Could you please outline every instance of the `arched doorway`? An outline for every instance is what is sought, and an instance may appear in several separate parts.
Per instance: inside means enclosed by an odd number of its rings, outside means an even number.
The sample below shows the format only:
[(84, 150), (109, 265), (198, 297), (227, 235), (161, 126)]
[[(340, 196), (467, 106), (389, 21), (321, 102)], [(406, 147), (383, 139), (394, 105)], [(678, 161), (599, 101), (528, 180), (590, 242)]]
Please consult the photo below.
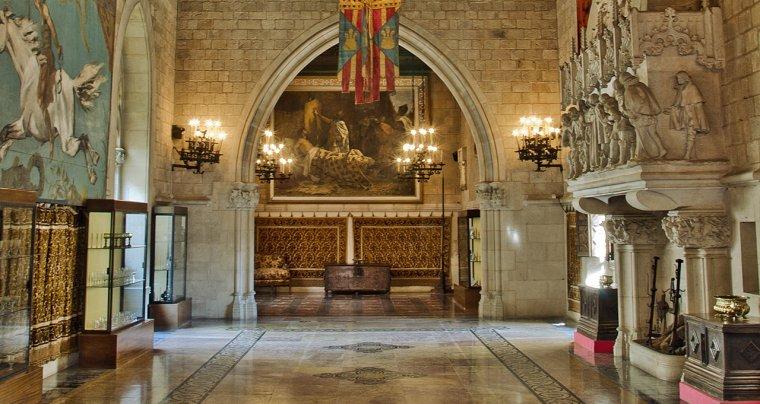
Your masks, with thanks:
[[(499, 162), (506, 160), (503, 150), (497, 146), (493, 132), (494, 125), (487, 111), (485, 97), (471, 74), (446, 51), (446, 47), (431, 34), (415, 23), (404, 19), (400, 28), (400, 44), (427, 65), (440, 78), (456, 100), (473, 138), (477, 154), (479, 180), (486, 187), (478, 187), (478, 194), (483, 189), (489, 201), (483, 208), (495, 213), (500, 206), (498, 199), (503, 199), (503, 189), (494, 187), (490, 183), (504, 180), (507, 171), (501, 169)], [(320, 22), (291, 43), (270, 65), (253, 91), (253, 95), (244, 110), (249, 111), (244, 126), (238, 129), (241, 134), (235, 176), (237, 182), (233, 193), (255, 193), (254, 159), (259, 136), (263, 131), (276, 103), (287, 87), (306, 65), (338, 42), (338, 16)], [(237, 211), (235, 221), (235, 243), (236, 255), (235, 296), (232, 309), (234, 318), (249, 317), (255, 310), (253, 271), (254, 249), (252, 237), (254, 222), (254, 212)], [(503, 318), (501, 263), (502, 238), (498, 230), (501, 220), (499, 214), (492, 213), (484, 215), (482, 242), (485, 247), (482, 262), (484, 270), (483, 288), (480, 315), (486, 317)]]
[(149, 182), (150, 133), (151, 79), (147, 19), (140, 1), (132, 3), (131, 13), (126, 6), (128, 18), (120, 27), (121, 48), (117, 47), (116, 68), (121, 70), (120, 79), (114, 83), (117, 96), (115, 108), (115, 126), (112, 139), (114, 157), (113, 176), (113, 195), (115, 199), (148, 202)]

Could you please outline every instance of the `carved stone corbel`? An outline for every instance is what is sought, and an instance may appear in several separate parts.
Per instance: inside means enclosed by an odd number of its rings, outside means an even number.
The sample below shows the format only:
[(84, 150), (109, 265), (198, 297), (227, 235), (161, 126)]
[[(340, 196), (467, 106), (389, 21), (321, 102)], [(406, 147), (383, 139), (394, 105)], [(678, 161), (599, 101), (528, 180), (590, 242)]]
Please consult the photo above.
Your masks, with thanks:
[(239, 210), (254, 210), (258, 205), (260, 197), (257, 185), (252, 183), (234, 183), (228, 198), (228, 209)]
[(610, 216), (605, 220), (604, 225), (605, 230), (610, 240), (616, 244), (626, 244), (630, 245), (649, 244), (664, 244), (666, 241), (663, 232), (659, 231), (661, 219), (653, 216)]
[(502, 182), (492, 182), (488, 183), (485, 182), (477, 184), (476, 195), (482, 210), (498, 210), (507, 206), (507, 196), (506, 183)]
[(665, 217), (662, 221), (662, 227), (668, 239), (674, 244), (680, 247), (689, 248), (718, 248), (727, 247), (730, 243), (730, 236), (731, 232), (728, 217), (721, 215), (702, 215), (698, 216), (673, 216)]

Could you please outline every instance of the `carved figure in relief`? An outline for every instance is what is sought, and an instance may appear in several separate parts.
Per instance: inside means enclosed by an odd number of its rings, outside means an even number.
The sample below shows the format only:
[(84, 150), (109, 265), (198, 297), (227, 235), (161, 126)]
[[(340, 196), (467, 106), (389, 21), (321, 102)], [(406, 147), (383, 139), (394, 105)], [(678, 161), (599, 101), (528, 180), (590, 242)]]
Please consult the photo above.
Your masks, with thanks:
[(585, 102), (581, 100), (578, 108), (572, 108), (570, 112), (572, 121), (572, 130), (575, 139), (576, 159), (576, 177), (588, 171), (589, 171), (588, 150), (588, 143), (587, 132), (582, 111), (586, 106)]
[(600, 167), (601, 161), (603, 158), (600, 145), (603, 141), (603, 134), (601, 122), (598, 116), (597, 108), (599, 104), (599, 98), (598, 94), (591, 93), (586, 97), (585, 104), (587, 107), (584, 112), (585, 123), (588, 130), (589, 146), (588, 156), (589, 162), (589, 170), (595, 170)]
[(698, 135), (702, 135), (709, 134), (710, 130), (704, 107), (705, 101), (698, 87), (694, 84), (692, 79), (688, 73), (684, 71), (679, 71), (675, 77), (675, 87), (677, 94), (672, 107), (666, 112), (670, 112), (670, 125), (671, 129), (682, 131), (686, 131), (686, 146), (684, 158), (690, 160), (694, 158), (694, 143)]
[(562, 135), (561, 139), (563, 147), (567, 147), (569, 151), (566, 161), (568, 166), (568, 178), (571, 179), (576, 177), (576, 169), (577, 155), (575, 134), (574, 134), (572, 129), (573, 125), (570, 111), (576, 107), (570, 107), (567, 112), (563, 113), (561, 117), (562, 127)]
[(640, 161), (644, 160), (661, 158), (668, 154), (662, 143), (657, 130), (657, 116), (663, 111), (650, 88), (635, 76), (627, 72), (622, 72), (619, 77), (624, 89), (622, 96), (623, 102), (621, 106), (622, 112), (628, 116), (636, 132), (636, 149), (633, 158)]
[[(609, 114), (612, 125), (612, 132), (614, 137), (611, 141), (610, 147), (611, 149), (611, 159), (613, 165), (623, 165), (628, 163), (635, 151), (636, 141), (636, 133), (628, 118), (623, 115), (619, 108), (617, 101), (611, 97), (605, 104), (605, 111)], [(616, 156), (612, 157), (613, 153)]]

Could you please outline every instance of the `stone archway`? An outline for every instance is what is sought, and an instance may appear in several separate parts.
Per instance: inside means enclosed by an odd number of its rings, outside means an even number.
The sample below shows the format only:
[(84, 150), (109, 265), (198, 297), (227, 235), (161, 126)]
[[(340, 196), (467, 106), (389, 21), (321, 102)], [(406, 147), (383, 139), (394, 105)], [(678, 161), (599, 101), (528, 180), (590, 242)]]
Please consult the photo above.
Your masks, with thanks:
[(119, 199), (149, 202), (151, 114), (152, 99), (151, 44), (150, 40), (151, 26), (148, 4), (143, 0), (128, 0), (125, 5), (117, 26), (114, 50), (113, 66), (113, 94), (111, 105), (111, 117), (109, 141), (109, 180), (107, 184), (107, 195)]
[[(317, 24), (297, 38), (274, 60), (264, 72), (244, 110), (248, 112), (244, 125), (237, 130), (241, 133), (236, 166), (235, 182), (230, 198), (230, 207), (235, 209), (235, 290), (232, 305), (232, 317), (236, 319), (254, 318), (256, 314), (254, 283), (254, 249), (252, 241), (254, 230), (254, 210), (258, 202), (258, 192), (255, 182), (253, 163), (258, 140), (278, 99), (301, 70), (318, 55), (338, 43), (338, 15)], [(505, 158), (495, 142), (492, 123), (486, 108), (485, 97), (471, 74), (450, 56), (454, 54), (422, 27), (407, 19), (402, 19), (400, 30), (400, 44), (429, 66), (448, 88), (457, 102), (470, 129), (477, 150), (480, 181), (477, 191), (483, 213), (484, 277), (480, 316), (490, 318), (501, 318), (505, 315), (502, 300), (502, 269), (504, 258), (502, 254), (502, 239), (499, 229), (505, 192), (502, 182), (507, 174), (499, 165)]]
[[(502, 179), (502, 174), (499, 168), (499, 151), (494, 139), (492, 125), (484, 103), (485, 97), (472, 76), (467, 70), (462, 68), (463, 64), (450, 58), (451, 52), (430, 33), (418, 25), (404, 18), (401, 22), (399, 43), (428, 65), (446, 85), (457, 101), (470, 128), (477, 149), (480, 178), (482, 182), (498, 181)], [(249, 112), (243, 127), (238, 129), (241, 133), (236, 170), (236, 179), (244, 183), (253, 181), (252, 172), (252, 163), (259, 134), (263, 131), (267, 119), (273, 110), (278, 99), (298, 73), (315, 57), (338, 43), (338, 20), (337, 15), (321, 22), (307, 31), (285, 48), (263, 73), (262, 78), (253, 91), (254, 96), (246, 106), (244, 110)]]

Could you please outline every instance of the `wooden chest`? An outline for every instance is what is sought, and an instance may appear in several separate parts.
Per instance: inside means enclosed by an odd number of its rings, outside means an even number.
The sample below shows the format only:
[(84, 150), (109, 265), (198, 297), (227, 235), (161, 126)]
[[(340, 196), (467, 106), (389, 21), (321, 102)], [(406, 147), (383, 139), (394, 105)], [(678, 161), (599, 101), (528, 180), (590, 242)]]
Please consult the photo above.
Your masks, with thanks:
[(593, 340), (615, 340), (617, 336), (618, 319), (617, 296), (617, 289), (609, 288), (596, 288), (585, 286), (580, 286), (581, 302), (581, 317), (578, 326), (578, 331), (587, 337)]
[(719, 319), (709, 314), (684, 315), (686, 322), (686, 340), (687, 358), (684, 368), (684, 382), (721, 400), (760, 400), (760, 318), (756, 317), (736, 321)]
[(391, 278), (389, 266), (371, 265), (365, 265), (329, 265), (325, 267), (324, 277), (325, 293), (339, 292), (388, 293), (390, 289)]

